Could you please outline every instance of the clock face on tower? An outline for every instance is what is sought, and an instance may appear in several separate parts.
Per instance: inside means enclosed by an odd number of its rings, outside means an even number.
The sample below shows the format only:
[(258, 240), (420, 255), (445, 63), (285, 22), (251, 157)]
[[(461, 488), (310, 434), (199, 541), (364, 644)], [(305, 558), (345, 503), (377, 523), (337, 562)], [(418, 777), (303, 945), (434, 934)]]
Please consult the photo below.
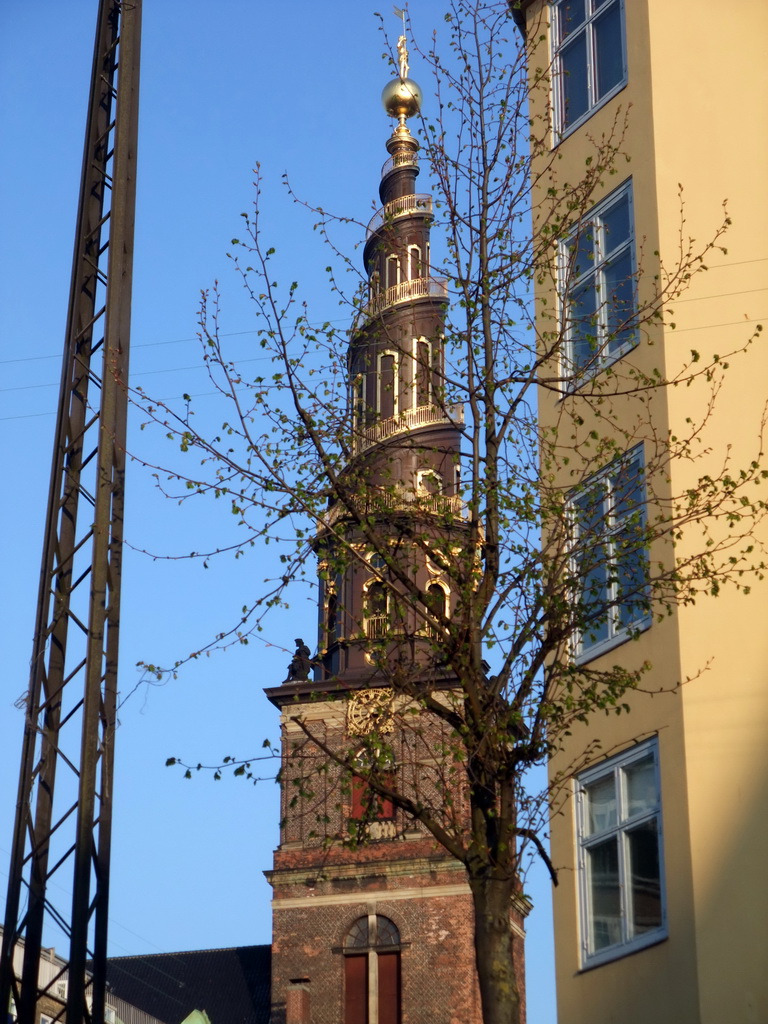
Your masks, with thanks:
[(394, 732), (394, 722), (392, 706), (393, 700), (393, 690), (386, 688), (367, 688), (357, 692), (350, 698), (347, 708), (347, 724), (348, 732), (353, 735), (366, 735), (374, 731), (384, 734)]

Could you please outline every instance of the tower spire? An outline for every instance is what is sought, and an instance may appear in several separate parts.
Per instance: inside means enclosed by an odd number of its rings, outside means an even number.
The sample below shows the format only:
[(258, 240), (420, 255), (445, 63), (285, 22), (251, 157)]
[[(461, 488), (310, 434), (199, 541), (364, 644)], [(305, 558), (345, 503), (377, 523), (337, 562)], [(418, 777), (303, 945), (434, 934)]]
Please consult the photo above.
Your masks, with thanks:
[[(437, 847), (424, 826), (396, 807), (398, 793), (415, 800), (434, 789), (427, 765), (448, 740), (443, 723), (408, 697), (418, 692), (452, 692), (457, 682), (447, 662), (444, 626), (459, 604), (447, 567), (466, 546), (467, 521), (458, 483), (463, 407), (448, 402), (444, 364), (446, 281), (433, 277), (429, 260), (433, 197), (415, 192), (419, 146), (405, 122), (421, 111), (421, 90), (410, 77), (404, 35), (399, 42), (400, 74), (383, 90), (384, 107), (398, 123), (389, 138), (379, 186), (381, 205), (367, 227), (363, 257), (368, 290), (350, 333), (347, 363), (351, 413), (345, 465), (314, 543), (318, 554), (318, 649), (313, 680), (300, 643), (287, 680), (266, 692), (280, 710), (283, 734), (281, 840), (269, 878), (274, 890), (273, 1005), (285, 1003), (297, 978), (328, 1019), (360, 1024), (446, 1019), (450, 1013), (467, 1024), (481, 1024), (480, 1000), (473, 963), (471, 895), (460, 864)], [(459, 807), (460, 797), (434, 788), (437, 803)], [(371, 780), (382, 775), (391, 795), (375, 796)], [(439, 948), (427, 937), (441, 932)]]

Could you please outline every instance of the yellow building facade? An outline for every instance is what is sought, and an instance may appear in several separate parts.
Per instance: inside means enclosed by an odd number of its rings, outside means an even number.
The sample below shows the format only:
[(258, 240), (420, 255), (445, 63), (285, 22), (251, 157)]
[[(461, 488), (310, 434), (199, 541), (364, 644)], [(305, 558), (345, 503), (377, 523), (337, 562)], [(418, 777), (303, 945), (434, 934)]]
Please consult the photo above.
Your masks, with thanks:
[[(759, 321), (768, 321), (768, 8), (764, 0), (685, 3), (680, 0), (534, 0), (525, 4), (534, 126), (550, 123), (549, 141), (534, 159), (534, 171), (550, 168), (538, 186), (538, 217), (546, 206), (545, 189), (579, 181), (602, 139), (611, 138), (618, 152), (612, 173), (578, 216), (595, 246), (582, 266), (574, 254), (563, 281), (562, 268), (538, 284), (540, 330), (553, 331), (550, 310), (591, 309), (590, 337), (563, 326), (565, 357), (576, 376), (591, 381), (609, 373), (619, 382), (632, 373), (682, 379), (680, 384), (610, 400), (612, 428), (586, 417), (584, 429), (612, 430), (628, 453), (612, 465), (648, 466), (648, 514), (699, 486), (705, 473), (717, 478), (763, 457), (760, 436), (768, 390), (768, 335), (754, 335)], [(573, 655), (596, 667), (650, 665), (627, 715), (597, 716), (575, 729), (551, 769), (568, 777), (551, 822), (552, 858), (561, 878), (554, 899), (559, 1024), (765, 1024), (768, 1020), (768, 582), (752, 579), (750, 596), (725, 583), (718, 596), (635, 614), (620, 604)], [(666, 304), (664, 317), (624, 331), (629, 303), (643, 311), (671, 273), (691, 271), (688, 260), (714, 240), (723, 220), (724, 201), (730, 224), (684, 292)], [(661, 538), (649, 553), (651, 563), (676, 558), (681, 565), (708, 547), (702, 528), (694, 523), (673, 544)], [(559, 394), (545, 389), (539, 410), (544, 431), (570, 415), (568, 385)], [(721, 379), (687, 381), (716, 355), (731, 365)], [(691, 457), (664, 460), (658, 453), (687, 437)], [(735, 529), (721, 518), (707, 524), (716, 545)], [(755, 527), (756, 552), (768, 547), (768, 522)], [(600, 485), (607, 493), (620, 487), (609, 464)], [(634, 284), (631, 298), (621, 287), (623, 259)], [(596, 291), (598, 308), (582, 306)]]

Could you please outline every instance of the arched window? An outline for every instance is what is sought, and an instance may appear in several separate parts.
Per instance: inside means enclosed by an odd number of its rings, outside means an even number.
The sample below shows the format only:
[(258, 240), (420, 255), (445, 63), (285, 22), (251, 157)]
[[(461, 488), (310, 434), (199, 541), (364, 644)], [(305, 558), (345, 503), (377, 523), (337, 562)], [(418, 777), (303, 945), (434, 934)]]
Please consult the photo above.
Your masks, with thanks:
[(381, 419), (391, 418), (397, 414), (398, 408), (398, 362), (395, 353), (387, 352), (379, 354), (378, 393), (378, 412)]
[(398, 929), (391, 920), (381, 915), (369, 914), (354, 922), (344, 941), (344, 1024), (401, 1024), (400, 937)]
[(442, 494), (444, 489), (442, 475), (434, 469), (423, 469), (417, 471), (416, 480), (416, 487), (417, 495), (424, 496), (433, 496)]
[(338, 599), (336, 593), (331, 593), (328, 598), (326, 620), (326, 646), (330, 647), (338, 640)]
[(365, 375), (361, 373), (355, 376), (352, 384), (351, 395), (351, 399), (353, 422), (353, 431), (356, 436), (364, 428), (366, 419), (365, 412)]
[(385, 637), (389, 629), (389, 617), (388, 613), (389, 605), (388, 591), (384, 583), (377, 581), (373, 581), (366, 588), (364, 597), (365, 607), (365, 631), (368, 638), (377, 639)]
[[(441, 618), (447, 618), (449, 611), (448, 593), (442, 585), (436, 582), (432, 582), (427, 588), (426, 595), (427, 599), (426, 603), (428, 609), (440, 623)], [(434, 639), (438, 639), (443, 635), (439, 627), (428, 622), (426, 632)]]
[(408, 247), (408, 279), (413, 280), (422, 277), (422, 267), (421, 250), (419, 246), (414, 244)]
[(400, 283), (400, 263), (398, 255), (392, 254), (387, 257), (385, 265), (385, 271), (386, 275), (385, 282), (385, 288), (390, 288)]
[(431, 583), (427, 589), (427, 596), (429, 609), (439, 616), (447, 617), (448, 612), (448, 605), (447, 594), (443, 587), (437, 583)]
[(414, 380), (415, 406), (420, 407), (430, 405), (432, 397), (432, 374), (431, 343), (425, 339), (414, 339)]

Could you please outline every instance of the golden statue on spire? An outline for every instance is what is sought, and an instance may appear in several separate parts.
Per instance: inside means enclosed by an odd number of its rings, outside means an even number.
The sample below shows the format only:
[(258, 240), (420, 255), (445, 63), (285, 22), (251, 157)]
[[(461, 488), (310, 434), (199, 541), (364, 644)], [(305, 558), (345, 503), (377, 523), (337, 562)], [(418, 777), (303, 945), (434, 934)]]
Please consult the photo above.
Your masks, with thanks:
[(422, 100), (422, 93), (417, 83), (409, 78), (409, 67), (407, 43), (405, 28), (405, 11), (395, 6), (393, 11), (397, 17), (402, 19), (403, 30), (398, 39), (397, 47), (399, 70), (399, 77), (394, 79), (385, 86), (382, 95), (382, 100), (388, 115), (398, 118), (401, 129), (404, 129), (406, 119), (419, 113)]
[(408, 58), (407, 41), (405, 35), (401, 35), (398, 40), (397, 49), (398, 49), (400, 78), (404, 80), (408, 78), (409, 67)]

